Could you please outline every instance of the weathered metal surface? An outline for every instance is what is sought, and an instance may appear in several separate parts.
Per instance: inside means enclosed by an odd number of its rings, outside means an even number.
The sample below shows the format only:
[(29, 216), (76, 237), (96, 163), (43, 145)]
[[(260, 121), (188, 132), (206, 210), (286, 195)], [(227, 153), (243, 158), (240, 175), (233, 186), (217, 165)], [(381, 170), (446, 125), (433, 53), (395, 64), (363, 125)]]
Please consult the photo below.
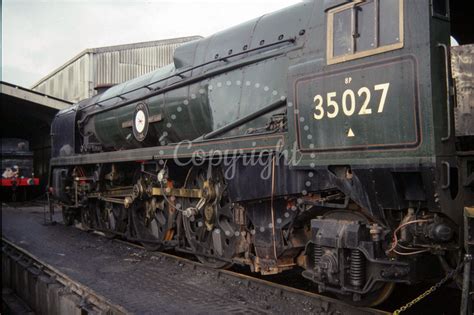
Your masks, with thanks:
[(297, 126), (298, 143), (302, 151), (311, 152), (332, 152), (369, 150), (417, 148), (421, 141), (419, 114), (419, 104), (416, 85), (416, 60), (409, 58), (396, 58), (374, 63), (367, 63), (334, 72), (324, 72), (297, 79), (295, 83), (295, 121), (299, 122)]
[[(351, 188), (342, 182), (337, 182), (338, 188), (366, 207), (380, 213), (382, 204), (388, 208), (403, 208), (405, 201), (393, 198), (399, 194), (395, 184), (388, 186), (387, 191), (368, 183), (379, 182), (370, 173), (362, 176), (366, 169), (376, 167), (400, 171), (411, 166), (416, 171), (434, 165), (437, 155), (454, 156), (454, 137), (443, 143), (447, 127), (444, 55), (437, 46), (419, 45), (419, 39), (437, 35), (436, 42), (449, 43), (449, 24), (437, 24), (430, 28), (433, 19), (428, 10), (429, 1), (405, 2), (404, 21), (418, 26), (413, 36), (404, 36), (404, 48), (327, 66), (325, 51), (327, 26), (319, 21), (325, 21), (326, 13), (322, 2), (302, 2), (302, 3), (221, 32), (210, 37), (182, 45), (176, 50), (173, 68), (154, 73), (111, 88), (96, 99), (87, 100), (79, 108), (78, 124), (82, 134), (95, 134), (105, 151), (121, 150), (94, 154), (79, 154), (77, 149), (70, 157), (53, 155), (52, 165), (139, 160), (152, 156), (157, 158), (190, 157), (197, 151), (246, 149), (257, 153), (267, 149), (278, 149), (275, 142), (273, 147), (261, 144), (278, 135), (264, 134), (271, 112), (217, 136), (220, 140), (195, 141), (187, 148), (187, 143), (177, 146), (169, 145), (182, 140), (192, 140), (208, 131), (212, 132), (233, 124), (237, 119), (256, 112), (278, 100), (286, 103), (288, 133), (279, 135), (284, 139), (283, 148), (295, 156), (289, 163), (303, 169), (325, 168), (329, 165), (350, 165), (353, 170), (360, 169), (361, 176)], [(161, 114), (163, 120), (149, 125), (149, 136), (140, 142), (136, 140), (130, 128), (123, 128), (122, 124), (132, 120), (138, 102), (147, 102), (151, 116)], [(299, 81), (320, 74), (323, 80), (311, 80), (302, 88), (297, 87)], [(324, 116), (314, 101), (319, 95), (323, 101)], [(425, 180), (420, 186), (431, 187), (432, 180)], [(256, 128), (261, 134), (247, 134)], [(443, 203), (446, 212), (454, 208)], [(396, 182), (396, 176), (389, 175), (390, 181)], [(445, 201), (446, 190), (439, 192)], [(431, 207), (442, 208), (438, 201)], [(381, 183), (388, 178), (380, 178)]]
[(172, 62), (174, 50), (183, 43), (201, 38), (198, 36), (192, 36), (179, 38), (98, 48), (88, 49), (82, 52), (35, 84), (33, 85), (32, 89), (43, 93), (75, 102), (91, 97), (96, 94), (95, 89), (104, 85), (117, 84), (138, 77)]
[(72, 103), (64, 99), (59, 99), (53, 94), (48, 93), (49, 91), (42, 90), (37, 92), (17, 86), (4, 82), (0, 82), (0, 89), (1, 93), (12, 97), (36, 103), (41, 105), (47, 107), (58, 110), (61, 110), (69, 107)]
[[(168, 159), (192, 156), (193, 155), (201, 155), (204, 157), (210, 157), (227, 151), (231, 154), (240, 154), (252, 152), (256, 150), (263, 150), (274, 151), (281, 147), (284, 142), (282, 135), (277, 134), (275, 135), (265, 135), (249, 136), (244, 138), (236, 139), (233, 141), (217, 140), (202, 142), (185, 142), (180, 145), (171, 145), (161, 146), (158, 150), (154, 147), (119, 151), (104, 152), (93, 154), (82, 154), (67, 156), (59, 156), (51, 160), (51, 165), (56, 166), (67, 165), (105, 163), (113, 161), (122, 162), (142, 160), (163, 159)], [(247, 141), (251, 141), (254, 143), (249, 145)], [(217, 145), (219, 149), (216, 149)]]
[[(245, 210), (249, 225), (224, 230), (229, 237), (224, 241), (220, 224), (236, 225), (230, 219), (213, 221), (217, 217), (232, 218), (231, 207), (217, 202), (214, 217), (210, 207), (194, 207), (199, 218), (204, 218), (209, 238), (195, 237), (190, 224), (183, 224), (188, 243), (179, 244), (181, 230), (174, 236), (177, 249), (226, 263), (239, 261), (266, 272), (281, 271), (280, 262), (300, 263), (308, 240), (303, 230), (304, 222), (324, 208), (330, 211), (335, 208), (348, 213), (358, 210), (384, 228), (383, 235), (397, 234), (398, 216), (416, 205), (425, 210), (429, 218), (437, 212), (459, 224), (463, 192), (458, 184), (455, 167), (457, 157), (450, 92), (451, 87), (448, 68), (449, 22), (433, 15), (430, 0), (416, 1), (356, 1), (340, 9), (353, 8), (334, 26), (322, 1), (303, 2), (194, 42), (179, 47), (170, 66), (112, 88), (77, 105), (76, 133), (72, 136), (82, 145), (69, 155), (55, 155), (51, 163), (56, 166), (80, 164), (90, 175), (94, 172), (92, 164), (103, 163), (105, 167), (125, 161), (135, 162), (117, 166), (125, 179), (134, 170), (143, 172), (147, 162), (158, 160), (150, 178), (146, 179), (149, 191), (161, 185), (152, 176), (160, 169), (169, 169), (170, 179), (184, 188), (188, 182), (184, 174), (192, 165), (183, 166), (175, 157), (188, 161), (200, 155), (210, 155), (217, 149), (254, 157), (274, 151), (290, 153), (266, 164), (271, 180), (260, 171), (264, 166), (237, 164), (238, 170), (228, 182), (230, 202), (238, 201)], [(410, 238), (410, 249), (427, 246), (415, 252), (396, 252), (396, 259), (386, 260), (390, 239), (368, 241), (375, 250), (374, 257), (394, 266), (406, 255), (419, 255), (435, 248), (441, 240), (424, 238), (419, 245), (418, 236)], [(367, 293), (381, 293), (384, 299), (388, 291), (379, 291), (371, 280), (367, 289), (356, 279), (357, 289), (348, 289), (342, 281), (331, 283), (333, 291), (363, 303), (369, 303)], [(352, 32), (352, 49), (343, 53), (344, 59), (334, 64), (328, 54), (341, 27)], [(317, 209), (298, 207), (304, 197), (329, 193), (336, 196), (330, 203), (307, 203)], [(209, 180), (227, 166), (216, 157), (207, 163), (213, 167)], [(390, 24), (382, 16), (391, 15), (400, 27), (396, 33), (386, 34)], [(416, 273), (415, 266), (409, 270), (409, 281), (425, 280), (429, 276)], [(254, 237), (245, 244), (239, 231), (251, 232), (254, 227)], [(283, 128), (267, 128), (279, 117)], [(456, 246), (459, 240), (449, 234), (449, 245)], [(399, 282), (403, 275), (397, 272), (390, 282)], [(163, 117), (159, 122), (148, 124), (154, 115)], [(341, 277), (349, 276), (348, 269), (341, 266)], [(234, 251), (237, 241), (243, 246), (241, 252)], [(137, 203), (135, 214), (146, 207)], [(84, 190), (100, 188), (100, 182), (95, 188), (84, 185)], [(56, 119), (69, 119), (61, 112)], [(390, 10), (390, 4), (398, 6), (399, 10)], [(229, 250), (223, 250), (222, 243), (227, 243)], [(421, 258), (416, 264), (425, 265)], [(241, 258), (251, 257), (252, 262)], [(183, 145), (182, 140), (192, 141)]]
[(186, 40), (184, 39), (167, 40), (149, 47), (141, 47), (138, 45), (129, 45), (129, 48), (122, 49), (120, 48), (115, 51), (109, 51), (103, 50), (96, 53), (95, 56), (97, 64), (94, 81), (94, 85), (115, 84), (127, 81), (147, 73), (171, 63), (175, 49), (188, 40), (196, 39), (200, 37), (190, 37)]
[(451, 48), (451, 62), (452, 76), (454, 80), (457, 105), (454, 109), (455, 125), (455, 131), (457, 136), (474, 136), (474, 44), (452, 47)]
[(94, 91), (93, 78), (93, 53), (86, 51), (81, 54), (83, 55), (77, 57), (73, 60), (38, 82), (32, 86), (33, 90), (37, 91), (65, 99), (72, 102), (76, 102), (93, 95)]
[[(110, 89), (99, 98), (91, 100), (81, 109), (82, 117), (79, 126), (85, 125), (83, 134), (94, 134), (106, 149), (127, 149), (168, 144), (185, 139), (192, 140), (201, 134), (214, 131), (281, 99), (287, 101), (289, 140), (300, 139), (298, 166), (325, 165), (334, 163), (371, 165), (375, 163), (397, 164), (423, 160), (430, 161), (433, 155), (446, 154), (452, 149), (453, 137), (441, 146), (438, 142), (446, 135), (447, 120), (443, 74), (444, 57), (439, 48), (419, 44), (419, 38), (430, 38), (431, 14), (416, 15), (412, 12), (423, 11), (424, 2), (406, 3), (403, 19), (409, 22), (418, 21), (421, 25), (414, 36), (404, 36), (403, 48), (327, 66), (325, 53), (327, 25), (320, 25), (326, 15), (321, 2), (305, 2), (271, 14), (197, 41), (180, 46), (174, 54), (174, 67)], [(162, 120), (150, 126), (149, 139), (136, 142), (131, 129), (121, 127), (132, 119), (137, 102), (147, 102), (151, 115), (162, 115)], [(269, 120), (271, 112), (225, 133), (221, 137), (243, 135), (255, 129), (260, 130)], [(448, 25), (438, 23), (432, 27), (439, 43), (449, 42)], [(311, 81), (306, 85), (303, 99), (296, 85), (304, 78), (315, 75), (323, 77), (323, 82)], [(322, 99), (322, 109), (326, 113), (321, 117), (313, 99), (319, 95)], [(345, 94), (345, 112), (342, 97), (348, 88), (353, 94)], [(335, 73), (340, 76), (330, 82), (328, 76)], [(326, 154), (310, 155), (324, 150)], [(364, 85), (369, 78), (371, 86)]]
[(195, 189), (173, 188), (159, 188), (155, 187), (152, 191), (152, 195), (156, 196), (160, 196), (164, 195), (169, 196), (185, 197), (194, 198), (202, 198), (202, 191), (199, 189)]

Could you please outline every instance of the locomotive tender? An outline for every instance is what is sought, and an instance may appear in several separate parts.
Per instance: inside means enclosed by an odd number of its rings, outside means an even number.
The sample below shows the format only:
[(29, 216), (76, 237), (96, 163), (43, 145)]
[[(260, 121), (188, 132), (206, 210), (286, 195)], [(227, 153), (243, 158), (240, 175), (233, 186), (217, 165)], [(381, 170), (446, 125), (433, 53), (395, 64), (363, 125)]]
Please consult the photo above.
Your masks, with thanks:
[(472, 171), (472, 134), (456, 138), (449, 70), (450, 27), (446, 2), (390, 0), (327, 0), (303, 2), (176, 48), (173, 63), (156, 71), (119, 85), (58, 113), (52, 125), (53, 155), (51, 160), (50, 191), (54, 199), (62, 205), (65, 223), (81, 222), (84, 227), (101, 231), (110, 236), (119, 235), (142, 243), (149, 249), (171, 248), (195, 254), (201, 262), (221, 269), (235, 263), (249, 265), (253, 271), (270, 274), (297, 267), (302, 268), (304, 277), (316, 283), (321, 291), (329, 291), (356, 304), (375, 305), (388, 297), (396, 283), (414, 283), (438, 274), (441, 267), (449, 270), (459, 263), (462, 250), (462, 209), (473, 202), (472, 183), (465, 180)]

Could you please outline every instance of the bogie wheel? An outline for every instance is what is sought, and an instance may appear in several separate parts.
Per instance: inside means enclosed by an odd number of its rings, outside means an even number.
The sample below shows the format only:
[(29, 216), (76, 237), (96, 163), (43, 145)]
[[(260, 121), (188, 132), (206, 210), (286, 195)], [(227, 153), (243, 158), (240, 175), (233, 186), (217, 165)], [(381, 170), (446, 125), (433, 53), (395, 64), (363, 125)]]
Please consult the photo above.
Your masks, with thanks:
[(186, 238), (192, 250), (196, 253), (196, 257), (204, 264), (216, 268), (226, 268), (232, 265), (230, 261), (236, 252), (237, 242), (238, 226), (234, 223), (234, 218), (230, 202), (227, 196), (224, 178), (220, 170), (211, 169), (206, 168), (193, 168), (188, 176), (186, 188), (191, 189), (197, 189), (211, 191), (215, 197), (211, 200), (207, 200), (205, 204), (198, 209), (199, 199), (193, 198), (184, 198), (180, 199), (182, 209), (195, 209), (192, 216), (182, 215)]
[(131, 212), (132, 218), (132, 226), (135, 236), (146, 249), (154, 251), (162, 248), (162, 242), (166, 240), (171, 240), (173, 233), (173, 226), (170, 226), (170, 222), (173, 222), (174, 218), (174, 212), (167, 209), (163, 206), (157, 205), (155, 199), (151, 199), (147, 201), (135, 200), (132, 206)]
[[(353, 300), (352, 295), (337, 294), (338, 298), (352, 305), (357, 306), (361, 306), (372, 307), (380, 304), (386, 300), (390, 296), (393, 291), (395, 287), (395, 283), (376, 283), (371, 291), (361, 296), (360, 300), (356, 301)], [(358, 221), (368, 223), (367, 218), (363, 215), (359, 213), (351, 211), (343, 210), (331, 210), (324, 214), (324, 219), (332, 219), (341, 220)]]
[(390, 296), (393, 291), (395, 287), (395, 283), (380, 283), (378, 287), (374, 289), (370, 292), (366, 294), (362, 295), (361, 299), (358, 301), (353, 301), (352, 295), (347, 295), (337, 294), (338, 298), (352, 305), (356, 306), (373, 307), (378, 305), (382, 303)]

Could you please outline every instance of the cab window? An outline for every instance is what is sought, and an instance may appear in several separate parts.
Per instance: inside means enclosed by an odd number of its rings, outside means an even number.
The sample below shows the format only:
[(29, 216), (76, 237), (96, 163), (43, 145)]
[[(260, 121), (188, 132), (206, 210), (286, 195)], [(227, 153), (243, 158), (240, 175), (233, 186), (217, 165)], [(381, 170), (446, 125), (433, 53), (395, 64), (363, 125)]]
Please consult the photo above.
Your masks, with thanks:
[(327, 56), (328, 64), (333, 64), (397, 49), (403, 47), (403, 0), (356, 0), (352, 2), (332, 9), (327, 12)]

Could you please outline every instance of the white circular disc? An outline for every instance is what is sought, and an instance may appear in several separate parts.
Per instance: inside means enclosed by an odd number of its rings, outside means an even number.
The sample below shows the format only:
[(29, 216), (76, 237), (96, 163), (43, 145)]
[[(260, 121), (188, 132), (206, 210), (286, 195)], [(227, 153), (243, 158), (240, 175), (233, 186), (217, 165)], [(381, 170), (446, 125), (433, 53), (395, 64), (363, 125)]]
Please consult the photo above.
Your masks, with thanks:
[(145, 114), (143, 110), (140, 110), (136, 112), (135, 119), (135, 128), (137, 132), (142, 133), (145, 128)]

